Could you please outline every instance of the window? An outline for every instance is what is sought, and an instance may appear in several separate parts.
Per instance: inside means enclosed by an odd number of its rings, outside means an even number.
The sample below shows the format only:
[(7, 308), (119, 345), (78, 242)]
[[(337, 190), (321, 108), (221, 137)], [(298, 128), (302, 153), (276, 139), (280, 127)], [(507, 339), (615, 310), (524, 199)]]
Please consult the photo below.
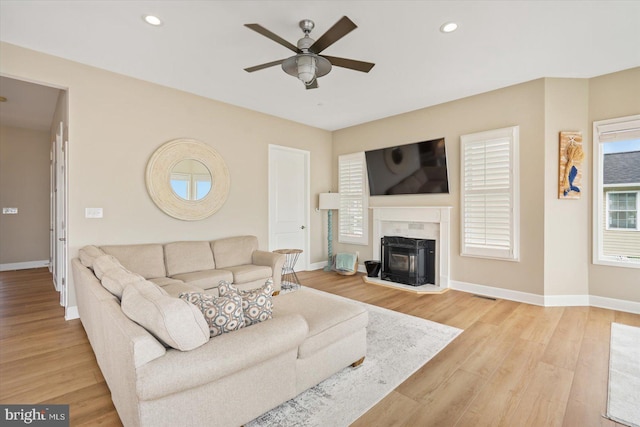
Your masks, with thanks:
[(607, 229), (610, 230), (618, 229), (623, 230), (638, 230), (638, 225), (637, 217), (638, 209), (638, 192), (613, 192), (607, 192)]
[(462, 255), (511, 260), (519, 260), (519, 191), (518, 160), (519, 126), (461, 136), (461, 239)]
[(366, 172), (364, 151), (352, 154), (339, 156), (338, 168), (339, 170), (339, 189), (340, 199), (338, 239), (340, 243), (347, 243), (363, 245), (368, 245), (368, 200), (366, 190)]
[(593, 123), (594, 152), (593, 159), (593, 263), (634, 268), (640, 268), (640, 225), (638, 221), (638, 212), (640, 208), (640, 115), (599, 121)]

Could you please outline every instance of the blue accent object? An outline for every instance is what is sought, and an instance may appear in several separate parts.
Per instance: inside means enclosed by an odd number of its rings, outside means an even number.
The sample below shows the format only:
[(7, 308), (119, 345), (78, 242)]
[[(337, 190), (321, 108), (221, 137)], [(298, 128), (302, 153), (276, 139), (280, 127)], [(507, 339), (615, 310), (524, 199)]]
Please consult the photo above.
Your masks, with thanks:
[(349, 272), (353, 272), (357, 256), (356, 254), (348, 253), (338, 253), (336, 256), (336, 270)]
[(581, 191), (579, 187), (573, 185), (573, 183), (577, 175), (578, 171), (578, 169), (574, 166), (572, 166), (568, 176), (569, 180), (569, 190), (565, 190), (564, 192), (564, 196), (567, 196), (570, 191), (574, 191), (579, 193)]

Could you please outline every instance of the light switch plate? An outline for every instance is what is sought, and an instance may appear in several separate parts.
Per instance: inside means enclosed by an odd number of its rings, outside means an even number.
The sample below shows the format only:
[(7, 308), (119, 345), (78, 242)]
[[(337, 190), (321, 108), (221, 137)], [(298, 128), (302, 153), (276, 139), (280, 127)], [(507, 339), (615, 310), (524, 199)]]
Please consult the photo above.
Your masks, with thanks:
[(101, 208), (85, 208), (85, 218), (103, 218), (103, 209)]
[(18, 208), (12, 207), (3, 207), (2, 209), (2, 213), (5, 214), (18, 214)]

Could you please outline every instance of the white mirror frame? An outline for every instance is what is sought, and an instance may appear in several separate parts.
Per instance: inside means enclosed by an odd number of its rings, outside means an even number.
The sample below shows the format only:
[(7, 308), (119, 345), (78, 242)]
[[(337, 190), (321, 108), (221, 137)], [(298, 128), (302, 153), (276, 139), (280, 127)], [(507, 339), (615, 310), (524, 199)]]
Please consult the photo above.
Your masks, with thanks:
[[(230, 181), (228, 169), (224, 160), (215, 150), (204, 143), (193, 139), (177, 139), (165, 143), (154, 152), (148, 162), (146, 170), (146, 185), (148, 193), (156, 205), (165, 213), (175, 218), (188, 221), (200, 220), (209, 217), (221, 208), (225, 202), (229, 193)], [(176, 164), (186, 159), (194, 159), (204, 164), (211, 173), (212, 185), (210, 192), (203, 198), (199, 200), (185, 200), (176, 195), (170, 186), (170, 174)]]

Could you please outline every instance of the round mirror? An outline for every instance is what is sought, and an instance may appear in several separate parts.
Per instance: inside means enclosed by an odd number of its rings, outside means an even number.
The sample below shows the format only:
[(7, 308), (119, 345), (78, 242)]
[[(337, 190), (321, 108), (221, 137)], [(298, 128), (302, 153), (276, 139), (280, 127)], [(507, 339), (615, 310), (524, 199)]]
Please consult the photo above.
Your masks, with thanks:
[(203, 163), (194, 159), (186, 159), (177, 163), (172, 169), (170, 176), (170, 185), (173, 191), (176, 195), (184, 200), (201, 200), (210, 192), (212, 181), (211, 173)]
[(222, 207), (228, 197), (230, 182), (228, 170), (223, 158), (212, 148), (206, 144), (199, 141), (188, 139), (177, 139), (166, 143), (156, 150), (148, 161), (146, 172), (146, 184), (148, 193), (155, 204), (164, 212), (172, 217), (184, 220), (200, 220), (210, 216)]

